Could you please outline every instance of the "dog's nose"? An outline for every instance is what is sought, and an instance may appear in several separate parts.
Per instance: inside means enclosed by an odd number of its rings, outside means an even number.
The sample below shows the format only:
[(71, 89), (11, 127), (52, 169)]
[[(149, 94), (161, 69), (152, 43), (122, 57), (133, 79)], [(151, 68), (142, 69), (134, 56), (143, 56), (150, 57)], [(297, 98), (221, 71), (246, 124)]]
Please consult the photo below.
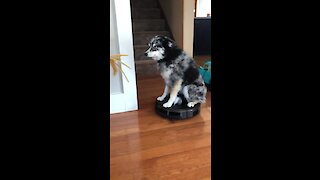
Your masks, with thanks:
[(147, 56), (148, 55), (145, 51), (144, 55)]

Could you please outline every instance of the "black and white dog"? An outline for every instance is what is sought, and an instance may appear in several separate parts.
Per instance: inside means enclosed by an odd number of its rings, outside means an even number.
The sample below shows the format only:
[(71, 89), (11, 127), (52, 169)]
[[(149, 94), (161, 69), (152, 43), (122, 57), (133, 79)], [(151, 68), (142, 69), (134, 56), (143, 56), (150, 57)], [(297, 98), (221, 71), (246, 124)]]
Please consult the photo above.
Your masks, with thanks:
[(183, 50), (178, 48), (175, 42), (167, 37), (163, 36), (155, 36), (150, 40), (149, 44), (149, 48), (146, 50), (145, 55), (157, 61), (158, 68), (164, 80), (166, 85), (162, 96), (158, 97), (157, 100), (162, 101), (164, 100), (166, 96), (170, 93), (170, 97), (168, 101), (162, 106), (168, 108), (175, 104), (182, 104), (182, 99), (177, 95), (182, 95), (188, 101), (187, 106), (192, 107), (199, 103), (205, 102), (205, 98), (207, 91), (206, 87), (197, 67), (194, 60), (186, 54)]

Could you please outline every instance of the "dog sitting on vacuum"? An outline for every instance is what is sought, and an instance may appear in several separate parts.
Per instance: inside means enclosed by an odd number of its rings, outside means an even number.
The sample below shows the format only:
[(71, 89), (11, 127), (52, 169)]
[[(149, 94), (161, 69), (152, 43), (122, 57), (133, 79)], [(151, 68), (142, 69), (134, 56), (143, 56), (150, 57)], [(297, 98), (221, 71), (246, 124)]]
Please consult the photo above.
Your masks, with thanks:
[(197, 66), (194, 60), (185, 53), (182, 49), (178, 48), (175, 42), (167, 37), (158, 35), (152, 38), (149, 43), (149, 48), (145, 51), (145, 56), (150, 57), (156, 61), (157, 61), (157, 66), (166, 85), (162, 95), (156, 99), (162, 102), (168, 94), (170, 94), (169, 99), (166, 103), (164, 103), (162, 107), (169, 108), (173, 105), (182, 103), (182, 99), (178, 96), (182, 96), (186, 99), (188, 107), (194, 107), (196, 104), (205, 102), (206, 98), (205, 98), (207, 91), (205, 84), (200, 74)]

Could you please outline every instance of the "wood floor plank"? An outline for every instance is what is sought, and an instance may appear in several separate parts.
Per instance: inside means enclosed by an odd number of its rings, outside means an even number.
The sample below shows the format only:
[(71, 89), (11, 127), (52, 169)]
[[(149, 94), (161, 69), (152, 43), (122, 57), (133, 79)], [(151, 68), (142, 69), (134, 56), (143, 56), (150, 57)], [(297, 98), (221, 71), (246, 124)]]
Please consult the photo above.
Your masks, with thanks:
[[(210, 135), (211, 131), (211, 124), (204, 125), (201, 123), (195, 125), (193, 124), (186, 126), (179, 126), (174, 128), (170, 128), (152, 131), (145, 133), (135, 133), (128, 135), (113, 138), (109, 141), (113, 146), (110, 154), (112, 157), (117, 156), (120, 154), (122, 155), (127, 153), (131, 153), (151, 148), (158, 147), (165, 145), (170, 144), (177, 142), (189, 141), (196, 137), (201, 136)], [(136, 146), (131, 146), (129, 150), (125, 147), (129, 144), (128, 143), (137, 144)]]
[[(199, 179), (202, 174), (195, 173), (198, 171), (201, 171), (202, 168), (210, 167), (210, 158), (211, 154), (210, 147), (205, 147), (203, 148), (198, 148), (193, 150), (170, 154), (146, 160), (141, 163), (137, 163), (131, 166), (132, 167), (127, 169), (128, 165), (120, 167), (115, 168), (111, 166), (111, 177), (121, 177), (122, 179), (126, 179), (130, 177), (134, 177), (137, 179), (142, 179), (142, 176), (147, 179), (175, 179), (178, 177), (182, 177), (191, 179), (193, 178), (185, 176), (188, 171), (190, 176), (190, 172), (194, 171), (194, 179)], [(210, 177), (210, 170), (208, 169), (206, 177), (209, 175)]]
[(211, 179), (211, 91), (207, 95), (207, 102), (201, 105), (201, 110), (200, 114), (192, 118), (186, 120), (170, 121), (157, 115), (154, 108), (156, 98), (162, 94), (164, 85), (163, 81), (159, 76), (138, 79), (138, 88), (139, 110), (130, 112), (110, 115), (110, 180), (146, 180), (167, 179), (177, 180), (181, 179), (186, 180)]

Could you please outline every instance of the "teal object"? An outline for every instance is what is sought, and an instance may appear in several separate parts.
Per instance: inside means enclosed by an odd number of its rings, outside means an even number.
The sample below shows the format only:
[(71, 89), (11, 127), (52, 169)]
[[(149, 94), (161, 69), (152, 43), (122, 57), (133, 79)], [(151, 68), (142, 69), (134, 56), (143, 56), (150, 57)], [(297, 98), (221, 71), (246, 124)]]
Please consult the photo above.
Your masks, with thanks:
[(206, 61), (203, 66), (204, 67), (200, 66), (199, 69), (200, 73), (202, 77), (203, 78), (205, 83), (209, 85), (211, 84), (211, 60)]

